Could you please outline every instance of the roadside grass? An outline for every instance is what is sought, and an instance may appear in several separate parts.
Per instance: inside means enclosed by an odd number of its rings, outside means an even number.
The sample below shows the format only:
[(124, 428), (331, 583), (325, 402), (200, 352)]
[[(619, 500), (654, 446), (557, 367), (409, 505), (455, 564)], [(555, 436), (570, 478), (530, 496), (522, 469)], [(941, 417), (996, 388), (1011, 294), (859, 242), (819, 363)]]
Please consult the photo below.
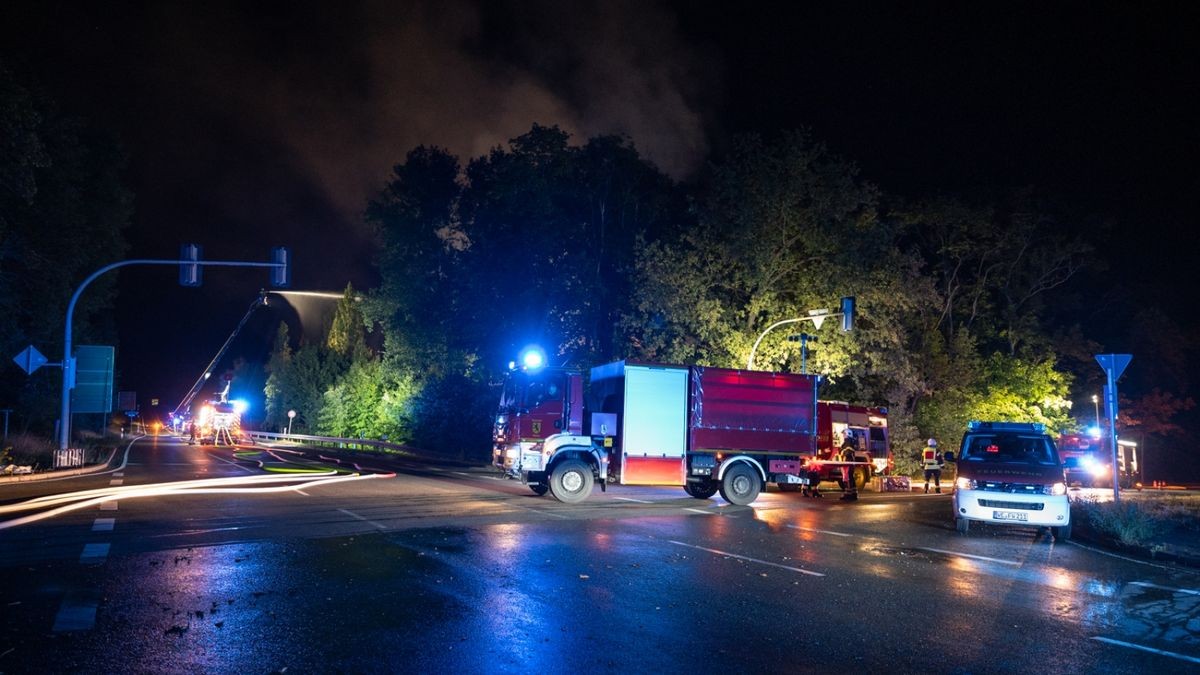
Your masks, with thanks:
[(1097, 532), (1110, 537), (1123, 545), (1134, 546), (1159, 545), (1165, 535), (1181, 531), (1191, 534), (1200, 533), (1200, 496), (1163, 493), (1130, 493), (1122, 493), (1122, 500), (1118, 503), (1088, 495), (1075, 500), (1073, 506), (1087, 524)]

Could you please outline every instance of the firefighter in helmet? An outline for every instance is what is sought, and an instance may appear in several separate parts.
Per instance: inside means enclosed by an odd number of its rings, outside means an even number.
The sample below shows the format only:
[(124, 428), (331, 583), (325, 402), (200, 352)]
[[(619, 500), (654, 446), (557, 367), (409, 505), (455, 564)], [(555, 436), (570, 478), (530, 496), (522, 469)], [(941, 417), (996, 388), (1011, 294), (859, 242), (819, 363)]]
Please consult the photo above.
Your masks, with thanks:
[(845, 444), (840, 454), (840, 460), (846, 463), (841, 467), (842, 479), (842, 485), (844, 493), (840, 499), (843, 501), (856, 501), (858, 498), (858, 492), (852, 465), (849, 463), (857, 462), (856, 439), (853, 435), (846, 434)]
[(941, 471), (944, 464), (944, 459), (939, 454), (937, 450), (937, 441), (933, 438), (929, 438), (925, 447), (922, 452), (922, 464), (925, 479), (924, 492), (929, 494), (929, 482), (931, 477), (934, 479), (935, 493), (941, 493), (940, 481)]

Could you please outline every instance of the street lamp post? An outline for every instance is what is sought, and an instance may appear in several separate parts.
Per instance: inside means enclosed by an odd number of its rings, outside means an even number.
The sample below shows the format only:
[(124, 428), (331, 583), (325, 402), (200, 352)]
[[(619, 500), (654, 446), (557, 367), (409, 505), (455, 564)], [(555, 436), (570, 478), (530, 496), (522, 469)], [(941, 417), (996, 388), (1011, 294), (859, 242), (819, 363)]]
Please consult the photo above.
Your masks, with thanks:
[(1098, 403), (1099, 397), (1095, 394), (1091, 396), (1094, 405), (1095, 411), (1096, 428), (1099, 430), (1100, 428), (1100, 423)]
[(287, 433), (289, 437), (292, 432), (292, 425), (293, 421), (297, 414), (295, 410), (290, 410), (286, 413), (289, 419)]

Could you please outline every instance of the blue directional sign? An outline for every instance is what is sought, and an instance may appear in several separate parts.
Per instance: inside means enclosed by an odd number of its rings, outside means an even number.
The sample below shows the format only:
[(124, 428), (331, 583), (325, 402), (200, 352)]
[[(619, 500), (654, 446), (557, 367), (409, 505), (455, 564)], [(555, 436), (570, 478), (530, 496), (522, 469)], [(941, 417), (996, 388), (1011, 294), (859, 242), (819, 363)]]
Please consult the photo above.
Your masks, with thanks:
[(42, 354), (32, 345), (30, 345), (13, 359), (27, 374), (31, 374), (38, 369), (47, 363), (47, 358)]

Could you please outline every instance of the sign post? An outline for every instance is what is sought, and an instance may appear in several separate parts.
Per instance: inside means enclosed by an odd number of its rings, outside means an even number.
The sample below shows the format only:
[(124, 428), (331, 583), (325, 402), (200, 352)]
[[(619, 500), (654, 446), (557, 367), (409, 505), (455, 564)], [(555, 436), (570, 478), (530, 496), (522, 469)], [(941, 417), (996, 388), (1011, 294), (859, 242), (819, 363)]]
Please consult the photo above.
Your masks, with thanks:
[(1112, 462), (1112, 475), (1114, 503), (1119, 503), (1119, 472), (1118, 449), (1116, 429), (1116, 421), (1118, 413), (1117, 381), (1132, 359), (1132, 355), (1126, 354), (1100, 354), (1095, 357), (1101, 368), (1106, 372), (1107, 384), (1104, 389), (1105, 416), (1108, 420), (1109, 428), (1109, 439)]

